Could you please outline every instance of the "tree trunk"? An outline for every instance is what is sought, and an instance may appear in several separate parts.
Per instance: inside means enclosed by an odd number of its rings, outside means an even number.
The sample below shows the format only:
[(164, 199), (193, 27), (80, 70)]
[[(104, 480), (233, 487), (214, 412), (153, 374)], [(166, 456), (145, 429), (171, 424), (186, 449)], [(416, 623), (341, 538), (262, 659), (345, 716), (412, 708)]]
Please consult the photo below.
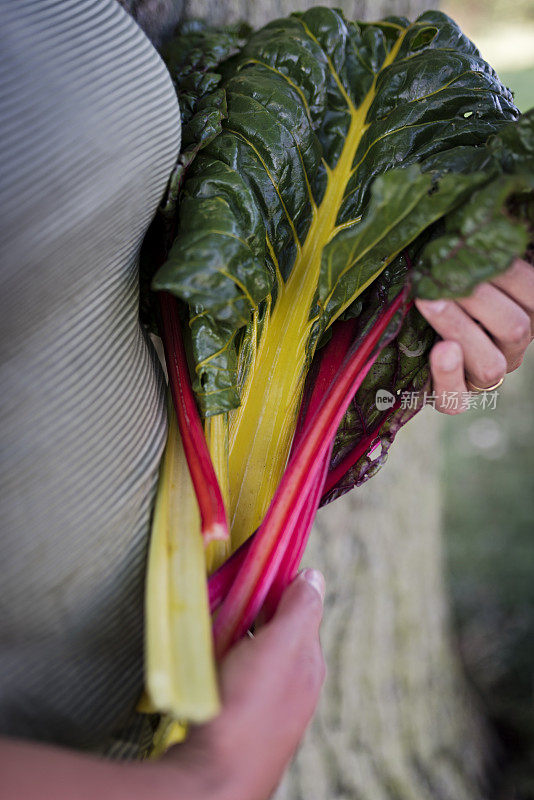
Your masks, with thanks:
[[(462, 676), (450, 638), (440, 536), (441, 514), (438, 414), (426, 409), (400, 433), (385, 467), (374, 479), (319, 512), (304, 561), (325, 571), (327, 595), (322, 634), (328, 674), (319, 709), (296, 758), (276, 794), (276, 800), (482, 800), (485, 768), (490, 747), (487, 731)], [(217, 25), (245, 19), (255, 26), (315, 3), (296, 0), (216, 0), (210, 4), (208, 18)], [(412, 18), (437, 3), (430, 0), (324, 0), (323, 4), (343, 9), (348, 18), (379, 18), (391, 13)], [(206, 17), (206, 0), (187, 0), (187, 16)]]
[(482, 787), (485, 761), (489, 744), (481, 718), (464, 682), (449, 636), (447, 599), (444, 588), (440, 533), (441, 509), (437, 413), (427, 408), (399, 434), (385, 468), (368, 483), (320, 511), (304, 561), (325, 571), (327, 595), (322, 634), (328, 674), (319, 709), (298, 756), (275, 798), (279, 800), (480, 800), (485, 796)]
[(371, 0), (324, 0), (320, 3), (315, 0), (212, 0), (208, 3), (204, 0), (185, 0), (185, 12), (188, 17), (208, 18), (213, 24), (227, 24), (246, 19), (252, 27), (260, 27), (275, 18), (285, 16), (296, 10), (304, 10), (315, 5), (320, 5), (342, 9), (348, 19), (379, 19), (389, 14), (402, 15), (412, 19), (427, 9), (436, 8), (439, 4), (439, 0)]

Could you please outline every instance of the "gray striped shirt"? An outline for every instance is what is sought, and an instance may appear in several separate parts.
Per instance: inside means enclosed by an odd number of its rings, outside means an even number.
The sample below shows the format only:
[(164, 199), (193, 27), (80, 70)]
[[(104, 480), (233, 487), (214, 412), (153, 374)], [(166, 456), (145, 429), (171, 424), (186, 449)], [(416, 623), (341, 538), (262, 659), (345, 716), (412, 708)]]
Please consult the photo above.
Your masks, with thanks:
[(2, 733), (85, 747), (99, 745), (125, 723), (142, 688), (143, 584), (150, 513), (166, 431), (162, 378), (156, 359), (138, 319), (138, 255), (142, 239), (163, 192), (180, 146), (179, 108), (166, 69), (150, 42), (115, 0), (0, 0), (0, 138), (1, 160), (0, 207), (0, 361), (2, 396), (0, 436), (2, 493), (0, 503), (0, 729)]

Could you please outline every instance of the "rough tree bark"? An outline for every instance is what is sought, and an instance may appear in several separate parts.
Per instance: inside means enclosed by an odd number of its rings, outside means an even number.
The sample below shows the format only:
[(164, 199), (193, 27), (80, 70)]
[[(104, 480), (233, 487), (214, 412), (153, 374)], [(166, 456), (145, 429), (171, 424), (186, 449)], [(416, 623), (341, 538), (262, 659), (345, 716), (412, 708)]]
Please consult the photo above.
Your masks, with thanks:
[(447, 599), (444, 587), (441, 545), (441, 498), (439, 478), (439, 426), (436, 412), (426, 408), (400, 435), (383, 470), (365, 485), (320, 511), (305, 559), (307, 564), (320, 566), (325, 572), (328, 590), (322, 634), (328, 671), (328, 677), (318, 712), (295, 762), (275, 797), (279, 800), (482, 800), (485, 795), (483, 784), (489, 742), (483, 722), (463, 678), (449, 634)]
[[(327, 578), (327, 598), (322, 632), (328, 675), (319, 710), (292, 766), (276, 794), (276, 800), (484, 800), (484, 778), (490, 742), (481, 717), (462, 677), (450, 636), (440, 537), (440, 514), (438, 414), (427, 409), (400, 433), (385, 467), (372, 481), (320, 511), (305, 558), (306, 563), (322, 568)], [(244, 18), (257, 27), (276, 17), (315, 3), (293, 0), (212, 0), (207, 11), (205, 0), (187, 0), (187, 16), (208, 16), (213, 23), (228, 23)], [(391, 13), (413, 17), (438, 3), (428, 0), (323, 0), (323, 4), (342, 8), (349, 18), (378, 18)]]

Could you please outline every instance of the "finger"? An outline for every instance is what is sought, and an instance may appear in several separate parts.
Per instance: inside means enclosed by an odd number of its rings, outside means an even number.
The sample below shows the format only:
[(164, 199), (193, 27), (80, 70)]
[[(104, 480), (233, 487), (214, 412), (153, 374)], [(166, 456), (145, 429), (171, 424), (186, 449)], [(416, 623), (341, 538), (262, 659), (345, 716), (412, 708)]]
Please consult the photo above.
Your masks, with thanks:
[(316, 570), (307, 569), (300, 573), (284, 592), (274, 615), (270, 621), (259, 628), (252, 639), (243, 639), (232, 648), (225, 659), (230, 660), (242, 650), (261, 653), (265, 648), (272, 653), (283, 654), (284, 659), (291, 658), (296, 650), (307, 651), (319, 641), (319, 629), (323, 613), (324, 579), (321, 573)]
[(292, 636), (302, 633), (316, 635), (322, 619), (325, 588), (325, 582), (322, 573), (313, 569), (306, 569), (299, 573), (283, 594), (275, 615), (269, 625), (285, 631)]
[[(226, 708), (245, 708), (267, 705), (269, 713), (277, 706), (291, 713), (293, 724), (293, 737), (300, 737), (316, 705), (326, 672), (319, 636), (319, 627), (322, 616), (324, 583), (322, 575), (314, 570), (304, 570), (287, 588), (272, 619), (261, 628), (253, 640), (247, 639), (242, 640), (230, 650), (222, 663), (220, 672), (223, 701)], [(261, 687), (261, 696), (257, 699), (258, 687)], [(265, 718), (266, 709), (262, 708), (261, 716)]]
[(467, 409), (462, 403), (463, 393), (467, 392), (465, 380), (463, 355), (461, 347), (457, 342), (449, 341), (440, 341), (432, 349), (430, 355), (430, 362), (433, 386), (433, 391), (436, 396), (435, 408), (440, 412), (451, 415), (460, 413)]
[(504, 355), (477, 323), (454, 301), (446, 300), (429, 301), (416, 300), (416, 306), (421, 313), (444, 340), (456, 341), (462, 347), (466, 376), (473, 384), (480, 387), (489, 387), (498, 382), (506, 373), (507, 365)]
[(515, 259), (512, 265), (506, 272), (492, 280), (491, 283), (503, 291), (511, 298), (521, 305), (529, 315), (534, 328), (534, 267), (522, 259)]
[(514, 300), (495, 286), (488, 283), (481, 283), (469, 297), (460, 299), (457, 302), (468, 314), (483, 325), (505, 357), (507, 364), (507, 372), (512, 371), (520, 365), (527, 347), (531, 340), (531, 320), (526, 311)]

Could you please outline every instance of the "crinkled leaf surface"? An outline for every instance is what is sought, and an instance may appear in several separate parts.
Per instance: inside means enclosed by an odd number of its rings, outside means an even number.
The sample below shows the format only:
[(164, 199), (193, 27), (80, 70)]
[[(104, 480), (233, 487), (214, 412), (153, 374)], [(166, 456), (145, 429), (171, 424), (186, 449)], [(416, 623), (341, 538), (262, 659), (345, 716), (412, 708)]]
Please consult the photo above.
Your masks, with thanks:
[[(480, 281), (491, 278), (508, 267), (514, 256), (522, 255), (534, 238), (533, 178), (534, 154), (534, 115), (532, 111), (516, 123), (505, 126), (498, 135), (491, 137), (486, 148), (465, 146), (456, 151), (458, 168), (464, 162), (463, 173), (484, 170), (494, 175), (492, 180), (476, 191), (466, 202), (446, 216), (420, 250), (411, 277), (416, 295), (430, 298), (467, 296)], [(428, 354), (435, 338), (433, 331), (413, 308), (406, 319), (397, 339), (384, 350), (358, 392), (340, 426), (333, 449), (331, 476), (344, 465), (350, 465), (333, 486), (331, 482), (321, 502), (328, 503), (373, 476), (385, 462), (390, 447), (399, 429), (422, 408), (422, 399), (415, 394), (430, 387)], [(355, 315), (363, 317), (380, 304), (379, 284), (387, 282), (387, 270), (374, 287), (366, 291), (354, 308)], [(395, 408), (383, 412), (376, 407), (376, 393), (382, 389), (398, 400)], [(443, 156), (432, 158), (432, 167), (437, 169)], [(363, 447), (364, 451), (355, 461), (351, 454), (358, 456)]]
[(488, 143), (488, 150), (497, 160), (502, 170), (508, 174), (534, 174), (534, 109), (531, 109), (519, 119), (516, 124), (507, 126), (497, 135), (491, 138)]
[(528, 230), (523, 221), (510, 215), (507, 206), (508, 201), (517, 196), (534, 190), (534, 177), (502, 175), (474, 193), (468, 202), (446, 217), (443, 233), (430, 241), (423, 249), (419, 257), (414, 275), (415, 291), (419, 297), (431, 299), (468, 296), (478, 283), (491, 278), (507, 269), (513, 259), (525, 253), (528, 243)]
[[(462, 152), (466, 172), (483, 167), (494, 172), (495, 177), (471, 196), (465, 203), (447, 215), (429, 242), (421, 248), (411, 275), (416, 295), (430, 298), (467, 296), (477, 284), (506, 269), (514, 256), (523, 254), (534, 237), (533, 191), (534, 115), (531, 111), (518, 122), (504, 127), (501, 133), (491, 138), (485, 148), (463, 147)], [(428, 354), (435, 337), (432, 330), (414, 309), (408, 315), (397, 339), (384, 350), (358, 392), (340, 426), (333, 449), (331, 472), (342, 463), (350, 463), (350, 453), (359, 453), (362, 444), (367, 445), (366, 450), (325, 494), (323, 504), (331, 501), (374, 475), (386, 460), (389, 448), (398, 430), (419, 411), (423, 403), (413, 395), (429, 385)], [(389, 276), (387, 269), (378, 281), (363, 294), (355, 309), (355, 315), (363, 317), (381, 304), (380, 284), (386, 285)], [(376, 409), (376, 399), (378, 390), (385, 390), (398, 399), (397, 408), (387, 411)], [(403, 281), (402, 275), (393, 277), (392, 286)], [(399, 404), (403, 391), (405, 400)]]
[(319, 336), (395, 257), (450, 211), (457, 208), (495, 176), (495, 159), (479, 158), (477, 172), (467, 168), (489, 137), (518, 116), (510, 94), (455, 23), (439, 12), (426, 12), (414, 24), (395, 17), (376, 24), (347, 22), (339, 11), (319, 7), (274, 22), (249, 37), (243, 47), (221, 67), (227, 114), (220, 122), (221, 132), (209, 140), (191, 164), (184, 180), (177, 237), (168, 260), (155, 279), (154, 288), (169, 290), (191, 305), (193, 349), (197, 373), (196, 392), (205, 415), (218, 413), (239, 404), (236, 350), (237, 331), (262, 315), (267, 302), (272, 316), (281, 305), (305, 308), (304, 319), (288, 320), (287, 337), (302, 338), (304, 358), (294, 366), (298, 370), (310, 359)]
[(170, 181), (168, 192), (162, 207), (162, 212), (168, 219), (174, 215), (179, 191), (186, 171), (198, 152), (220, 133), (222, 120), (226, 117), (226, 98), (224, 90), (220, 87), (221, 77), (216, 67), (240, 47), (248, 30), (245, 26), (230, 26), (213, 30), (200, 20), (194, 20), (184, 24), (179, 33), (167, 43), (163, 55), (176, 89), (181, 115), (181, 152)]
[[(334, 442), (327, 485), (322, 504), (330, 502), (374, 475), (385, 462), (389, 448), (397, 432), (421, 407), (420, 403), (401, 404), (401, 393), (406, 392), (409, 398), (427, 384), (429, 378), (428, 355), (436, 337), (435, 332), (413, 306), (408, 312), (397, 335), (381, 352), (352, 401), (340, 425)], [(404, 286), (408, 277), (407, 259), (403, 257), (395, 260), (361, 296), (357, 304), (347, 310), (346, 316), (356, 316), (358, 326), (353, 347), (357, 347), (359, 342), (373, 326), (381, 312)], [(378, 408), (376, 404), (377, 393), (389, 393), (391, 401), (396, 400), (395, 407)], [(315, 368), (311, 369), (305, 387), (304, 401), (313, 388)], [(375, 453), (379, 445), (381, 450), (377, 458), (369, 458), (369, 451)], [(316, 362), (322, 357), (322, 350), (318, 350)], [(337, 475), (336, 482), (331, 480)]]
[(185, 23), (180, 32), (166, 44), (163, 55), (173, 81), (179, 103), (181, 120), (181, 150), (157, 214), (148, 231), (142, 246), (140, 262), (140, 316), (144, 323), (156, 333), (158, 329), (149, 288), (154, 274), (165, 260), (175, 234), (176, 208), (181, 186), (188, 168), (196, 156), (221, 130), (221, 123), (226, 115), (226, 97), (217, 68), (221, 63), (239, 48), (248, 29), (243, 26), (230, 26), (218, 29), (209, 28), (204, 22), (195, 20)]
[(514, 258), (523, 256), (534, 237), (534, 109), (517, 122), (505, 126), (500, 133), (490, 138), (485, 148), (463, 148), (464, 173), (482, 169), (493, 178), (482, 187), (476, 190), (464, 204), (446, 216), (442, 224), (436, 227), (435, 237), (421, 250), (413, 275), (414, 288), (418, 296), (431, 299), (469, 295), (477, 284), (506, 270)]
[[(354, 398), (339, 428), (334, 445), (330, 468), (332, 472), (348, 458), (350, 466), (333, 486), (329, 486), (322, 500), (322, 506), (371, 478), (385, 463), (389, 449), (399, 429), (411, 419), (422, 407), (422, 400), (414, 396), (430, 385), (428, 355), (435, 338), (434, 332), (415, 309), (410, 309), (396, 339), (382, 352)], [(384, 390), (397, 399), (395, 406), (387, 410), (377, 408), (376, 401), (378, 391), (383, 394)], [(356, 460), (349, 458), (362, 442), (366, 443), (364, 451)], [(377, 447), (379, 451), (375, 457)]]

